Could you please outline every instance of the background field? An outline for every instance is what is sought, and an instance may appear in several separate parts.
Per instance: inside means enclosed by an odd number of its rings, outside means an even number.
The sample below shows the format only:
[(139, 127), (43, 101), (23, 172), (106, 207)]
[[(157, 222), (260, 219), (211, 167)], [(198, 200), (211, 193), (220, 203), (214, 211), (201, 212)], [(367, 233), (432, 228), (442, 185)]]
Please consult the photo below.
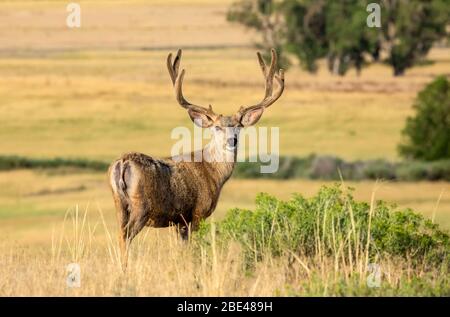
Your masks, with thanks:
[[(176, 103), (165, 65), (166, 55), (180, 47), (185, 50), (182, 65), (186, 68), (185, 95), (195, 103), (212, 104), (217, 112), (231, 113), (243, 105), (255, 103), (262, 97), (263, 83), (252, 44), (257, 36), (225, 21), (225, 13), (230, 1), (79, 1), (82, 7), (82, 29), (68, 29), (65, 25), (65, 1), (0, 1), (0, 155), (14, 154), (39, 158), (61, 157), (111, 160), (128, 151), (138, 151), (157, 156), (167, 156), (173, 143), (169, 134), (175, 126), (192, 126), (187, 114)], [(383, 158), (398, 161), (396, 149), (406, 117), (411, 114), (411, 106), (416, 93), (437, 74), (450, 75), (450, 49), (436, 48), (431, 51), (427, 65), (413, 68), (402, 78), (393, 78), (390, 69), (380, 64), (364, 69), (360, 78), (353, 72), (342, 78), (330, 76), (323, 68), (317, 75), (310, 75), (295, 67), (287, 72), (285, 93), (280, 101), (266, 112), (259, 125), (280, 127), (281, 155), (333, 154), (349, 160)], [(41, 171), (24, 170), (0, 172), (0, 229), (5, 250), (19, 246), (50, 247), (53, 227), (61, 223), (66, 211), (76, 206), (94, 213), (101, 208), (109, 225), (114, 228), (114, 210), (113, 203), (104, 174), (75, 170), (62, 169)], [(450, 228), (450, 184), (445, 182), (391, 183), (382, 183), (376, 197), (414, 209), (434, 219), (446, 228)], [(230, 207), (251, 208), (257, 192), (264, 191), (285, 199), (296, 191), (311, 196), (325, 182), (300, 180), (278, 181), (232, 179), (225, 187), (213, 218), (220, 219)], [(376, 183), (366, 181), (345, 183), (355, 188), (357, 199), (369, 200)]]

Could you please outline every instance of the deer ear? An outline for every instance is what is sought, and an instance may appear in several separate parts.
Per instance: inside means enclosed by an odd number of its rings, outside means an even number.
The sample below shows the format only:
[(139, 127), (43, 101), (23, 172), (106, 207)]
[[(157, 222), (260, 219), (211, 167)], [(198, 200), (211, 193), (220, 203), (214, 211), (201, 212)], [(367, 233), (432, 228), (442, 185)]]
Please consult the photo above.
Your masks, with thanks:
[(256, 124), (262, 115), (264, 111), (265, 108), (263, 107), (257, 107), (259, 108), (252, 109), (245, 112), (241, 118), (240, 122), (244, 127), (246, 126), (250, 126)]
[(203, 128), (207, 128), (213, 125), (214, 122), (211, 117), (210, 117), (204, 113), (191, 109), (190, 110), (189, 108), (188, 113), (192, 121), (198, 126)]

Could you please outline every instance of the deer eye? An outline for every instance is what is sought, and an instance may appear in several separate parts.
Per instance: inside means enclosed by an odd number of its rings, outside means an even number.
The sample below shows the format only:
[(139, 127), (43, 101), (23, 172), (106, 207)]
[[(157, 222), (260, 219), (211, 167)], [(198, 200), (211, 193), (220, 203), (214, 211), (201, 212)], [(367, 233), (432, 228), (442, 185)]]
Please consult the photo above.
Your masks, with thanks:
[(215, 126), (215, 130), (217, 131), (221, 131), (223, 129), (219, 126)]

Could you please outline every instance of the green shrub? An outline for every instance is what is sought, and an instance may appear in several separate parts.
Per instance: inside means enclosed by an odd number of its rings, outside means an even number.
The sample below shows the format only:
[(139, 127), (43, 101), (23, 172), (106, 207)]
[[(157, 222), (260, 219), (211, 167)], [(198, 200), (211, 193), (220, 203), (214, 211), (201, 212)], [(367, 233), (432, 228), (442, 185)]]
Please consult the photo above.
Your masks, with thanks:
[(426, 180), (428, 176), (428, 166), (430, 165), (423, 162), (416, 162), (412, 161), (407, 164), (400, 164), (397, 170), (398, 177), (400, 180), (409, 181), (413, 181)]
[(397, 178), (395, 164), (382, 160), (376, 160), (372, 161), (369, 161), (364, 164), (363, 168), (363, 172), (364, 178), (373, 179), (380, 179), (393, 180)]
[(0, 170), (26, 169), (47, 168), (74, 167), (76, 168), (89, 169), (97, 171), (105, 171), (108, 167), (108, 163), (83, 159), (65, 159), (61, 158), (45, 159), (39, 159), (29, 158), (17, 156), (0, 156)]
[[(448, 234), (420, 215), (408, 210), (396, 210), (395, 206), (379, 201), (373, 207), (372, 217), (370, 214), (371, 207), (367, 203), (355, 201), (350, 193), (342, 190), (339, 185), (329, 187), (323, 186), (316, 196), (307, 199), (298, 194), (288, 201), (281, 201), (267, 194), (262, 193), (257, 196), (255, 210), (234, 209), (228, 212), (224, 220), (216, 224), (215, 228), (222, 241), (233, 240), (239, 242), (244, 252), (247, 264), (251, 266), (268, 253), (273, 256), (285, 255), (291, 252), (308, 256), (315, 256), (318, 252), (326, 256), (334, 256), (338, 249), (346, 250), (354, 260), (366, 253), (372, 259), (376, 257), (400, 257), (418, 265), (434, 266), (449, 265), (450, 238)], [(201, 244), (209, 243), (211, 225), (204, 221), (196, 237)], [(369, 233), (369, 218), (372, 222)]]
[[(268, 163), (256, 162), (238, 162), (232, 177), (247, 179), (295, 179), (300, 178), (330, 180), (341, 180), (341, 175), (344, 180), (380, 179), (410, 181), (425, 180), (445, 180), (450, 181), (450, 159), (430, 162), (408, 161), (397, 163), (393, 163), (383, 160), (360, 161), (348, 162), (333, 156), (318, 156), (313, 154), (305, 157), (283, 156), (279, 157), (279, 168), (277, 172), (265, 174), (261, 173), (261, 166)], [(85, 159), (68, 159), (60, 158), (40, 159), (15, 156), (0, 156), (0, 170), (27, 169), (46, 169), (67, 167), (102, 172), (106, 172), (109, 163)]]
[(339, 170), (341, 169), (343, 162), (341, 159), (331, 156), (320, 156), (314, 158), (311, 165), (309, 173), (309, 177), (313, 179), (339, 179)]
[(448, 160), (441, 160), (439, 161), (431, 162), (428, 176), (428, 180), (441, 180), (450, 181), (450, 161)]
[(419, 93), (414, 105), (415, 116), (407, 119), (406, 126), (402, 132), (406, 139), (404, 143), (399, 146), (399, 152), (403, 157), (429, 161), (450, 158), (450, 83), (445, 76), (440, 76), (428, 85)]
[(234, 177), (239, 178), (256, 178), (279, 179), (302, 178), (307, 178), (308, 176), (311, 163), (315, 158), (316, 156), (313, 154), (302, 158), (290, 156), (281, 156), (279, 159), (279, 167), (276, 173), (261, 173), (261, 166), (266, 164), (259, 161), (255, 162), (238, 162), (233, 173)]
[(398, 165), (397, 172), (397, 179), (405, 181), (414, 181), (427, 180), (431, 181), (442, 180), (450, 181), (450, 160), (439, 160), (441, 161), (427, 162), (420, 162), (414, 161), (402, 163)]

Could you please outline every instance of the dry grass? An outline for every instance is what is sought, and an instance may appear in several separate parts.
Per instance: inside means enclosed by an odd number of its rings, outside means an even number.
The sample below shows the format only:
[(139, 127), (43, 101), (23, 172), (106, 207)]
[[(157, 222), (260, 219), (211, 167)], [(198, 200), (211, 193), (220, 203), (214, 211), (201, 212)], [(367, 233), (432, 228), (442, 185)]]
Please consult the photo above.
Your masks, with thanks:
[[(153, 155), (168, 155), (171, 146), (170, 133), (174, 126), (192, 126), (185, 112), (176, 105), (165, 67), (165, 55), (179, 47), (185, 48), (183, 63), (187, 70), (185, 94), (198, 103), (212, 104), (218, 112), (231, 113), (240, 106), (258, 101), (262, 95), (262, 80), (251, 44), (255, 35), (225, 21), (225, 12), (230, 0), (112, 1), (80, 1), (83, 13), (81, 30), (70, 30), (64, 26), (66, 1), (1, 1), (0, 9), (0, 154), (16, 154), (34, 157), (80, 157), (108, 160), (132, 149)], [(115, 221), (112, 201), (104, 175), (63, 170), (51, 171), (17, 171), (0, 173), (0, 227), (3, 242), (0, 248), (0, 295), (255, 295), (352, 295), (352, 288), (340, 289), (338, 285), (364, 285), (365, 276), (343, 264), (336, 269), (335, 258), (300, 258), (291, 262), (286, 258), (267, 257), (250, 275), (243, 271), (238, 246), (227, 249), (216, 248), (214, 257), (194, 254), (191, 246), (182, 245), (169, 230), (147, 230), (134, 244), (129, 271), (123, 275), (115, 256)], [(286, 73), (286, 90), (282, 99), (267, 112), (259, 125), (280, 127), (282, 154), (306, 155), (312, 152), (338, 155), (346, 159), (397, 158), (396, 148), (405, 119), (411, 112), (411, 105), (417, 91), (437, 75), (450, 73), (449, 49), (435, 49), (428, 58), (434, 63), (412, 69), (402, 78), (392, 78), (390, 69), (382, 65), (374, 65), (364, 70), (360, 78), (351, 72), (344, 78), (333, 77), (323, 69), (315, 76), (295, 68)], [(450, 188), (448, 183), (423, 183), (386, 183), (378, 192), (378, 198), (415, 208), (450, 229)], [(296, 180), (291, 181), (231, 180), (225, 187), (214, 217), (219, 220), (230, 207), (252, 208), (255, 194), (263, 190), (284, 199), (295, 191), (311, 196), (325, 182)], [(383, 265), (388, 288), (422, 273), (411, 270), (408, 264), (385, 261)], [(67, 289), (65, 283), (65, 265), (77, 260), (82, 266), (82, 289)], [(63, 234), (60, 227), (67, 209), (73, 210), (77, 204), (82, 211), (89, 210), (85, 225), (80, 217), (76, 237), (69, 217)], [(347, 183), (355, 188), (356, 199), (370, 200), (374, 182)], [(104, 210), (105, 225), (98, 215), (97, 209)], [(114, 236), (110, 241), (106, 229)]]
[[(382, 271), (380, 288), (368, 288), (367, 279), (372, 272), (368, 271), (368, 250), (362, 245), (356, 258), (347, 258), (346, 251), (338, 252), (333, 256), (325, 256), (320, 251), (321, 238), (317, 239), (317, 254), (308, 257), (292, 253), (280, 258), (267, 255), (250, 271), (243, 264), (243, 258), (239, 245), (219, 243), (213, 229), (211, 233), (211, 247), (207, 249), (194, 243), (186, 244), (177, 237), (175, 230), (149, 230), (140, 235), (133, 243), (128, 267), (125, 273), (121, 268), (117, 243), (113, 236), (114, 231), (104, 222), (101, 210), (96, 215), (92, 215), (93, 207), (89, 212), (76, 209), (67, 213), (65, 219), (52, 233), (51, 247), (21, 248), (18, 253), (17, 246), (2, 245), (0, 261), (0, 296), (225, 296), (269, 296), (312, 295), (317, 296), (395, 294), (412, 295), (420, 292), (425, 293), (434, 289), (410, 284), (419, 278), (443, 279), (439, 270), (425, 272), (418, 268), (414, 268), (404, 261), (375, 259)], [(81, 268), (81, 288), (67, 288), (66, 280), (67, 276), (66, 267), (70, 263), (78, 263)], [(437, 292), (446, 292), (435, 285)]]
[[(183, 63), (187, 70), (185, 94), (199, 104), (212, 104), (218, 112), (230, 114), (242, 105), (255, 103), (261, 99), (263, 81), (257, 64), (254, 49), (249, 47), (255, 37), (238, 26), (225, 22), (225, 12), (229, 1), (212, 2), (198, 1), (191, 6), (179, 1), (163, 2), (82, 2), (84, 23), (80, 30), (70, 30), (64, 26), (64, 1), (48, 2), (3, 2), (0, 6), (0, 93), (0, 153), (47, 157), (62, 156), (113, 159), (125, 151), (134, 150), (159, 155), (168, 155), (171, 146), (170, 133), (175, 126), (192, 126), (185, 112), (177, 106), (165, 67), (166, 54), (180, 47), (185, 48)], [(282, 99), (261, 119), (260, 126), (279, 126), (281, 135), (281, 153), (286, 154), (305, 155), (312, 152), (338, 155), (347, 159), (387, 158), (398, 159), (396, 149), (405, 119), (411, 112), (411, 104), (417, 92), (436, 75), (450, 73), (449, 49), (436, 49), (428, 56), (434, 63), (409, 70), (404, 78), (393, 78), (389, 68), (382, 65), (374, 65), (364, 70), (360, 78), (351, 72), (345, 78), (333, 77), (323, 67), (317, 75), (307, 74), (295, 67), (286, 73), (286, 90)]]
[[(193, 127), (186, 113), (176, 105), (164, 64), (166, 52), (86, 52), (58, 54), (42, 58), (27, 58), (7, 57), (0, 59), (0, 112), (0, 150), (2, 154), (13, 153), (22, 155), (47, 157), (62, 156), (111, 159), (128, 150), (135, 150), (158, 155), (167, 155), (173, 142), (170, 138), (170, 131), (177, 126)], [(333, 154), (349, 159), (387, 158), (397, 159), (396, 149), (406, 117), (411, 114), (411, 105), (416, 91), (432, 78), (424, 74), (417, 78), (412, 75), (403, 79), (383, 79), (377, 76), (389, 76), (389, 69), (375, 65), (363, 73), (362, 78), (331, 78), (325, 74), (316, 77), (293, 70), (287, 74), (286, 92), (281, 101), (270, 109), (260, 122), (260, 126), (280, 126), (281, 150), (283, 154), (307, 155), (311, 152)], [(241, 49), (228, 49), (223, 51), (186, 51), (184, 62), (187, 69), (185, 94), (201, 104), (211, 103), (220, 112), (231, 114), (244, 104), (252, 104), (262, 97), (262, 83), (253, 50)], [(361, 81), (372, 87), (398, 87), (398, 91), (387, 93), (383, 90), (366, 91), (361, 87)], [(440, 61), (441, 69), (450, 69), (450, 63)], [(351, 93), (344, 86), (355, 86)], [(379, 67), (383, 72), (378, 75)]]
[[(63, 169), (50, 171), (34, 171), (24, 170), (5, 172), (0, 172), (0, 229), (5, 239), (31, 245), (48, 245), (51, 235), (52, 227), (62, 221), (66, 210), (78, 206), (83, 209), (89, 206), (100, 207), (104, 212), (106, 221), (109, 226), (115, 226), (115, 212), (111, 194), (107, 182), (106, 175), (99, 173), (82, 173)], [(377, 198), (396, 203), (403, 207), (411, 207), (431, 218), (435, 215), (435, 221), (446, 228), (450, 228), (450, 184), (443, 182), (421, 182), (417, 183), (387, 182), (382, 184), (377, 193)], [(323, 184), (331, 184), (331, 182), (304, 180), (249, 180), (231, 179), (225, 186), (221, 195), (217, 208), (212, 217), (218, 220), (222, 218), (229, 209), (236, 207), (253, 209), (255, 196), (259, 192), (266, 192), (283, 199), (289, 198), (292, 193), (301, 193), (308, 197), (314, 195)], [(370, 201), (375, 182), (371, 181), (345, 183), (355, 189), (355, 198), (362, 201)]]

